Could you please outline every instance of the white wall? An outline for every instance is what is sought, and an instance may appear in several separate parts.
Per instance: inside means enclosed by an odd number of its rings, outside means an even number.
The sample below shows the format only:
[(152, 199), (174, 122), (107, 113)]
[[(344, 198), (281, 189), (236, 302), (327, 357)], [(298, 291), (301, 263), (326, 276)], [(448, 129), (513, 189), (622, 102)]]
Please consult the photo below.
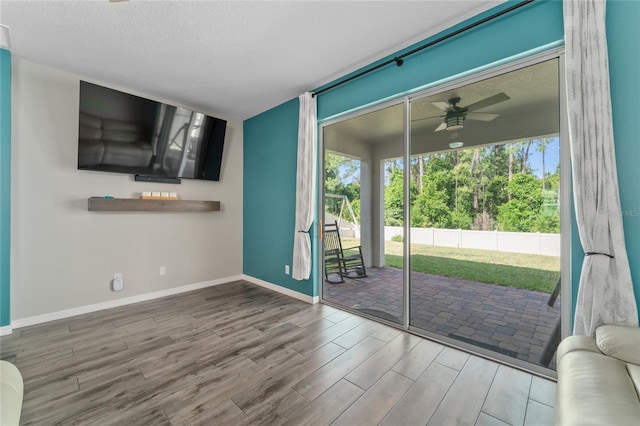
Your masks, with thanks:
[[(77, 146), (79, 77), (14, 57), (12, 73), (12, 272), (11, 285), (12, 321), (213, 280), (218, 280), (241, 275), (242, 269), (242, 122), (228, 122), (220, 182), (183, 180), (181, 185), (136, 182), (128, 175), (77, 170)], [(194, 213), (126, 213), (88, 212), (87, 197), (109, 195), (120, 198), (137, 198), (142, 190), (175, 191), (183, 199), (221, 200), (222, 212)], [(124, 276), (124, 291), (116, 293), (110, 290), (110, 281), (116, 271)], [(166, 266), (166, 276), (159, 276), (159, 266)]]

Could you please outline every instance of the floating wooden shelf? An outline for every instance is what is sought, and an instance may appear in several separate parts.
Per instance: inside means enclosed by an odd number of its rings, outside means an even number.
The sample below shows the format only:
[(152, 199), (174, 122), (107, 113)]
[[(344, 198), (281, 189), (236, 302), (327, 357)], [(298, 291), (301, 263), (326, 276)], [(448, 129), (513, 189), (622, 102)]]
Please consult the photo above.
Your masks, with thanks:
[(154, 211), (177, 212), (199, 212), (220, 211), (220, 201), (182, 200), (160, 200), (138, 199), (110, 198), (98, 197), (90, 197), (88, 200), (88, 211)]

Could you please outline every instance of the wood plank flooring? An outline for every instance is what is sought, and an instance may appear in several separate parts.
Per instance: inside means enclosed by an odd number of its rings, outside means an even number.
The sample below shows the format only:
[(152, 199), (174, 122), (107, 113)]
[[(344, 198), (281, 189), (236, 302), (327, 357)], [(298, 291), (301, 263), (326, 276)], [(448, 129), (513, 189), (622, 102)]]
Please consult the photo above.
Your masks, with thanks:
[(240, 281), (183, 294), (15, 330), (13, 334), (0, 338), (0, 357), (16, 363), (26, 382), (21, 424), (158, 425), (552, 425), (555, 383), (324, 305), (310, 305), (248, 283)]

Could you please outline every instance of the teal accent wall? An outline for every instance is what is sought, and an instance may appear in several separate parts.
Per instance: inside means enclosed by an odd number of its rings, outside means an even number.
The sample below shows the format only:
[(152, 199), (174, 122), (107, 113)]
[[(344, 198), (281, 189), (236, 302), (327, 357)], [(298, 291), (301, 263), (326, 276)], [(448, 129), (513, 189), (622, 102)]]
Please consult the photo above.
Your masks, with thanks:
[[(318, 116), (319, 120), (386, 98), (418, 90), (446, 79), (475, 70), (554, 43), (559, 47), (563, 41), (562, 3), (557, 1), (539, 0), (529, 5), (524, 6), (503, 16), (406, 58), (402, 66), (389, 65), (363, 77), (321, 94), (318, 100)], [(443, 32), (387, 57), (371, 65), (376, 65), (454, 31), (511, 6), (520, 1), (511, 1), (461, 23)]]
[(295, 228), (295, 204), (299, 102), (297, 98), (243, 122), (244, 145), (243, 150), (244, 187), (243, 195), (243, 273), (250, 276), (311, 296), (317, 296), (315, 271), (309, 280), (301, 281), (292, 280), (291, 275), (285, 274), (285, 265), (292, 265), (293, 244)]
[(607, 18), (606, 16), (614, 132), (617, 166), (626, 245), (630, 264), (636, 299), (640, 306), (640, 237), (640, 160), (640, 121), (638, 117), (640, 106), (640, 1), (610, 0), (607, 3)]
[(10, 325), (11, 321), (10, 312), (10, 236), (11, 192), (11, 52), (0, 48), (0, 327)]
[[(291, 262), (294, 230), (296, 158), (297, 150), (298, 100), (294, 99), (244, 122), (244, 184), (243, 273), (309, 295), (317, 295), (317, 271), (307, 283), (297, 282), (284, 274), (284, 264)], [(374, 102), (421, 88), (447, 78), (555, 43), (563, 43), (562, 3), (554, 1), (537, 1), (501, 18), (406, 59), (402, 68), (391, 65), (318, 96), (318, 116), (319, 120)], [(446, 32), (454, 30), (516, 3), (509, 2), (463, 23)], [(412, 48), (411, 47), (379, 61), (384, 61)], [(314, 228), (314, 249), (317, 249), (317, 233)], [(319, 266), (314, 264), (315, 272)]]

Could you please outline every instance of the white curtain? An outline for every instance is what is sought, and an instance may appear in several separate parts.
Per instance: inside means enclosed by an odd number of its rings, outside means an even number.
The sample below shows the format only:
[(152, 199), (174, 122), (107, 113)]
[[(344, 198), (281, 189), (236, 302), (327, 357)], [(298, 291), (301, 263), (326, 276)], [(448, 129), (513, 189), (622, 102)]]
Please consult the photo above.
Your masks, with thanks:
[(292, 268), (292, 279), (302, 280), (310, 278), (312, 261), (311, 256), (311, 241), (309, 232), (314, 219), (316, 192), (317, 146), (317, 113), (316, 98), (308, 92), (299, 96), (300, 107), (299, 118), (296, 188), (296, 211), (294, 245)]
[(585, 254), (580, 278), (574, 325), (574, 334), (593, 336), (597, 327), (603, 324), (638, 325), (638, 315), (625, 245), (614, 148), (605, 22), (605, 0), (565, 0), (563, 4), (564, 12), (567, 94), (575, 208), (579, 235)]

